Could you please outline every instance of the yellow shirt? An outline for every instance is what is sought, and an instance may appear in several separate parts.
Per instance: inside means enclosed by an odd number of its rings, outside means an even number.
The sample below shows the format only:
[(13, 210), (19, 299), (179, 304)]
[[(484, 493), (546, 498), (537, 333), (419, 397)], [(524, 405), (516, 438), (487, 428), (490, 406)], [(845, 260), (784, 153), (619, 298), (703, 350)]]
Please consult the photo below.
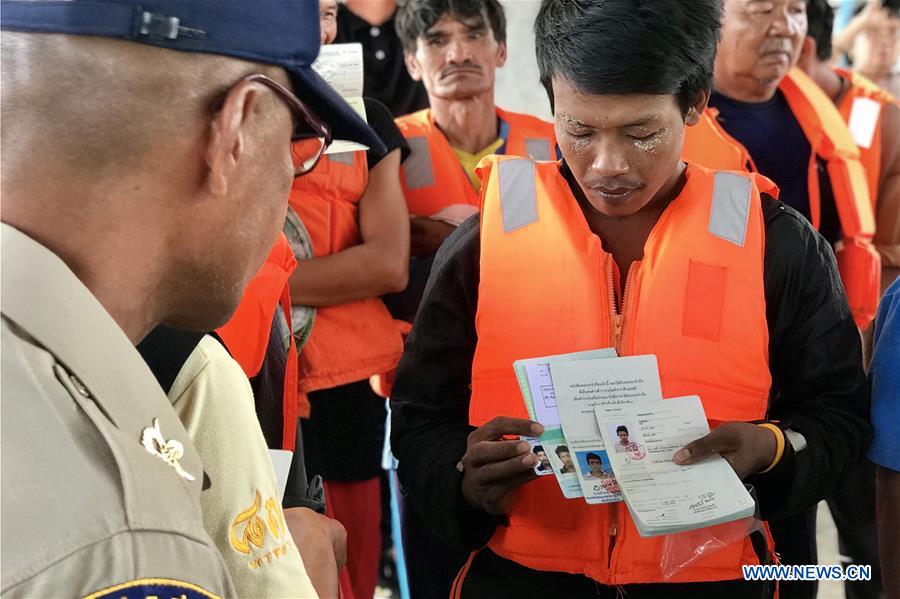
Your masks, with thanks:
[(499, 148), (503, 145), (504, 141), (501, 137), (474, 155), (454, 147), (452, 149), (462, 167), (468, 176), (475, 190), (479, 192), (481, 183), (475, 172), (476, 165), (486, 156), (496, 153)]
[(300, 555), (284, 520), (274, 468), (256, 415), (251, 387), (241, 368), (218, 341), (206, 335), (183, 366), (169, 392), (173, 406), (188, 432), (212, 481), (211, 487), (201, 494), (204, 526), (218, 547), (231, 574), (239, 597), (250, 597), (315, 599), (317, 595), (308, 577)]

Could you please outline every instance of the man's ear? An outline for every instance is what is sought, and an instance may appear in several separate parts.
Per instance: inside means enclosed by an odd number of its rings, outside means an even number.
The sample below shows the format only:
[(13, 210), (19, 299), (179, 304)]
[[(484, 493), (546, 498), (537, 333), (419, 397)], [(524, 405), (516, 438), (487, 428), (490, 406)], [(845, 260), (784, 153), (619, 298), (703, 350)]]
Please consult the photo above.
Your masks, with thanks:
[(500, 42), (498, 45), (498, 49), (496, 67), (501, 68), (505, 65), (508, 55), (506, 42)]
[(797, 66), (808, 74), (816, 59), (817, 45), (815, 41), (811, 36), (805, 37), (801, 47), (801, 51), (797, 62)]
[(687, 126), (692, 126), (698, 123), (702, 114), (706, 107), (710, 96), (710, 90), (701, 90), (698, 94), (694, 101), (688, 109), (684, 121)]
[(410, 76), (415, 81), (422, 81), (422, 75), (418, 62), (415, 57), (415, 53), (404, 51), (404, 61)]
[(210, 134), (206, 152), (207, 178), (206, 182), (209, 190), (213, 195), (220, 196), (227, 193), (229, 183), (239, 160), (242, 156), (245, 143), (244, 138), (247, 122), (259, 98), (257, 86), (251, 83), (242, 83), (230, 90), (223, 104), (210, 123)]

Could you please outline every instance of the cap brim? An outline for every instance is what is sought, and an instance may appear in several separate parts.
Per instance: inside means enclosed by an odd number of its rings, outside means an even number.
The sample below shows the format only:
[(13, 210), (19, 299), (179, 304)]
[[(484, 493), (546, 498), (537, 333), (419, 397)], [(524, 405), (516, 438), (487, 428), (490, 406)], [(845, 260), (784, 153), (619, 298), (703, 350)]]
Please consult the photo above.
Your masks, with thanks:
[(352, 108), (310, 67), (299, 67), (288, 70), (298, 96), (332, 129), (333, 138), (361, 143), (376, 151), (385, 152), (386, 148), (380, 138)]

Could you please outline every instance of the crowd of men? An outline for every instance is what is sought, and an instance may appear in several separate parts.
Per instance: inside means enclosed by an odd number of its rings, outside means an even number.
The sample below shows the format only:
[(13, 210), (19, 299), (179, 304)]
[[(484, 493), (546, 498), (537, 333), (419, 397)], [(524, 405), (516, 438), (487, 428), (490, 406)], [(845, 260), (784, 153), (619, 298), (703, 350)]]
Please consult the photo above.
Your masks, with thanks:
[[(872, 579), (846, 581), (847, 598), (900, 598), (900, 351), (900, 8), (893, 0), (865, 0), (837, 35), (829, 0), (542, 0), (534, 25), (537, 63), (554, 122), (495, 105), (495, 74), (508, 60), (505, 10), (498, 0), (217, 0), (2, 0), (2, 437), (2, 597), (280, 597), (370, 599), (387, 577), (412, 599), (524, 597), (816, 597), (814, 580), (745, 580), (742, 565), (816, 564), (816, 509), (827, 499), (847, 565), (872, 565)], [(551, 476), (549, 452), (519, 440), (544, 430), (528, 417), (512, 366), (514, 360), (610, 347), (621, 356), (655, 354), (665, 397), (699, 394), (712, 432), (672, 454), (684, 466), (720, 454), (753, 491), (759, 525), (672, 569), (669, 537), (641, 538), (625, 508), (566, 500)], [(365, 76), (364, 120), (311, 68), (323, 44), (361, 43)], [(600, 456), (590, 453), (588, 477), (611, 478)], [(564, 444), (554, 449), (566, 472), (574, 472), (573, 456)], [(335, 140), (355, 141), (367, 150), (330, 152)], [(630, 431), (616, 430), (624, 448)]]

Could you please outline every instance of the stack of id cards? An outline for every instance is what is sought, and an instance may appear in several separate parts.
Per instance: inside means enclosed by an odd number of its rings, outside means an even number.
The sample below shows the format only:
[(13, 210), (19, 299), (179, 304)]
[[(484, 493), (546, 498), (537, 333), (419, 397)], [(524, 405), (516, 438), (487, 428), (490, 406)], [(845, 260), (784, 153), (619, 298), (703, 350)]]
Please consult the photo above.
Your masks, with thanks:
[(541, 476), (554, 474), (566, 499), (583, 498), (589, 505), (625, 501), (640, 536), (648, 537), (706, 527), (751, 516), (756, 506), (728, 462), (719, 456), (691, 466), (679, 466), (671, 460), (675, 452), (686, 444), (710, 432), (700, 398), (693, 396), (663, 400), (656, 356), (651, 355), (618, 357), (611, 348), (515, 361), (514, 368), (530, 417), (545, 426), (540, 438), (526, 438), (540, 461), (534, 471)]

